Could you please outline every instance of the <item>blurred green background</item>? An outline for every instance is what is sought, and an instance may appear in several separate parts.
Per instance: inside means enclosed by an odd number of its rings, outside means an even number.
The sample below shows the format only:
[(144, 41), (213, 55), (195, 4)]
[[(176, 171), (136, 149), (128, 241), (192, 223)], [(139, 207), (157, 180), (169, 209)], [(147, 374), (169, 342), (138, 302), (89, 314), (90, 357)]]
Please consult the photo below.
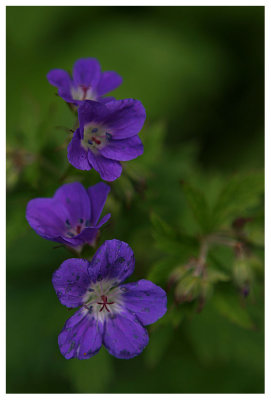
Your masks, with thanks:
[[(7, 393), (259, 393), (264, 391), (264, 305), (263, 282), (263, 214), (262, 173), (264, 165), (264, 7), (12, 7), (7, 8)], [(129, 361), (114, 359), (103, 349), (94, 358), (85, 361), (65, 360), (58, 350), (57, 337), (66, 320), (73, 314), (59, 303), (51, 283), (52, 273), (64, 259), (73, 256), (68, 250), (35, 234), (25, 221), (25, 208), (30, 198), (51, 196), (62, 183), (78, 180), (87, 187), (100, 179), (97, 173), (78, 171), (67, 164), (66, 147), (71, 137), (68, 131), (75, 125), (75, 117), (46, 79), (47, 72), (55, 67), (71, 70), (75, 60), (84, 57), (96, 57), (104, 70), (114, 70), (123, 76), (123, 85), (113, 93), (118, 99), (132, 97), (141, 100), (147, 111), (146, 123), (140, 135), (145, 145), (144, 155), (126, 164), (122, 177), (110, 184), (112, 189), (104, 210), (113, 213), (110, 222), (102, 231), (100, 244), (106, 239), (116, 238), (128, 242), (134, 250), (137, 268), (131, 280), (148, 277), (166, 289), (169, 275), (176, 266), (197, 254), (197, 250), (169, 233), (179, 231), (196, 241), (202, 233), (197, 223), (198, 211), (202, 205), (193, 203), (203, 196), (208, 205), (212, 206), (232, 177), (238, 175), (234, 190), (229, 191), (225, 207), (230, 208), (229, 218), (248, 217), (253, 219), (246, 233), (254, 244), (252, 253), (258, 257), (249, 295), (245, 300), (232, 276), (234, 254), (229, 249), (219, 248), (211, 255), (207, 265), (224, 272), (229, 277), (218, 282), (201, 312), (197, 312), (193, 302), (174, 306), (173, 292), (169, 291), (169, 306), (174, 307), (174, 318), (171, 313), (149, 329), (150, 343), (141, 355)], [(195, 188), (191, 209), (180, 183), (183, 179)]]

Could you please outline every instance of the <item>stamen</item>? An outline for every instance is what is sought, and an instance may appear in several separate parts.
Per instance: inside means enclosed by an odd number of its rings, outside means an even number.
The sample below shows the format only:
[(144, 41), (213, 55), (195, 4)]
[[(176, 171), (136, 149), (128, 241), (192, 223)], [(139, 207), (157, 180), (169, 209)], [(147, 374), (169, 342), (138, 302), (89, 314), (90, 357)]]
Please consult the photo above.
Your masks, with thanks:
[(80, 87), (83, 91), (83, 96), (82, 100), (85, 100), (87, 95), (87, 93), (88, 89), (90, 88), (84, 85), (80, 85)]
[(95, 137), (93, 135), (92, 139), (95, 143), (99, 145), (100, 143), (101, 145), (101, 141)]
[(79, 225), (77, 225), (76, 228), (76, 232), (78, 235), (81, 231), (82, 227)]
[(96, 149), (100, 150), (106, 143), (108, 141), (111, 139), (111, 134), (107, 132), (104, 126), (97, 126), (89, 124), (86, 124), (84, 128), (84, 137), (81, 142), (84, 148), (89, 149), (94, 152)]
[(110, 312), (110, 309), (107, 308), (107, 304), (108, 305), (114, 304), (114, 302), (108, 302), (107, 300), (107, 296), (103, 295), (101, 296), (102, 302), (97, 302), (97, 304), (102, 305), (101, 310), (100, 308), (99, 312), (103, 311), (104, 307), (107, 311), (108, 312)]

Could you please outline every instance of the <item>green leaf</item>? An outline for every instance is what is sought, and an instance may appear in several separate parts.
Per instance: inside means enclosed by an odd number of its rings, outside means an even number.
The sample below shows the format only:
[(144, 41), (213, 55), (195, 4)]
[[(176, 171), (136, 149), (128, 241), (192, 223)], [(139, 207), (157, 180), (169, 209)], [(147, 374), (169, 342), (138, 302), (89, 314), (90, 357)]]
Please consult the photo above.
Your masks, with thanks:
[(213, 298), (213, 304), (217, 312), (225, 317), (235, 324), (236, 324), (243, 328), (248, 329), (254, 329), (254, 324), (246, 308), (240, 304), (240, 298), (237, 293), (236, 294), (220, 294), (216, 293)]
[(222, 271), (217, 270), (209, 268), (208, 269), (208, 281), (212, 282), (210, 283), (215, 283), (221, 281), (221, 282), (225, 282), (230, 280), (230, 276)]
[(161, 325), (151, 333), (150, 337), (150, 341), (148, 346), (145, 351), (145, 358), (147, 366), (151, 367), (155, 367), (162, 359), (173, 337), (174, 331), (171, 325), (167, 324), (165, 325)]
[(144, 148), (144, 157), (141, 162), (147, 169), (152, 167), (157, 164), (157, 160), (160, 156), (163, 150), (163, 144), (166, 131), (166, 127), (164, 121), (159, 121), (144, 128), (141, 134), (143, 140)]
[(87, 360), (81, 360), (73, 359), (68, 361), (68, 372), (72, 383), (76, 392), (83, 393), (103, 393), (107, 391), (107, 386), (110, 381), (112, 377), (113, 371), (112, 361), (111, 357), (103, 347), (98, 354)]
[(260, 213), (256, 214), (257, 213), (254, 214), (252, 219), (245, 225), (244, 229), (243, 229), (247, 239), (254, 244), (260, 246), (264, 246), (265, 239), (264, 224), (264, 209), (261, 205)]
[(187, 333), (192, 344), (196, 358), (206, 365), (209, 365), (213, 367), (221, 364), (228, 363), (232, 366), (240, 364), (244, 366), (251, 365), (256, 368), (256, 363), (263, 368), (263, 356), (259, 357), (259, 353), (263, 355), (264, 353), (262, 349), (263, 343), (263, 333), (260, 325), (259, 330), (254, 331), (243, 329), (236, 325), (229, 322), (223, 315), (219, 315), (212, 305), (213, 299), (209, 303), (210, 306), (206, 306), (201, 313), (195, 315), (194, 318), (190, 318), (186, 325)]
[(187, 202), (191, 210), (196, 221), (201, 229), (204, 233), (208, 232), (210, 228), (210, 209), (205, 197), (203, 193), (186, 182), (182, 182), (181, 185)]
[(171, 237), (174, 235), (173, 230), (164, 220), (156, 214), (152, 212), (151, 217), (151, 221), (156, 233), (159, 235)]
[(170, 226), (161, 218), (157, 214), (153, 213), (151, 215), (152, 228), (153, 226), (152, 233), (154, 238), (156, 242), (156, 247), (161, 250), (172, 256), (176, 257), (178, 263), (185, 261), (189, 258), (197, 254), (198, 246), (198, 242), (195, 238), (181, 233)]
[(232, 222), (232, 219), (236, 217), (243, 216), (248, 209), (258, 204), (260, 195), (264, 193), (264, 180), (263, 171), (247, 174), (249, 175), (234, 175), (226, 184), (219, 195), (213, 211), (213, 219), (216, 227), (219, 227), (227, 222)]
[(157, 262), (153, 264), (148, 274), (147, 279), (151, 280), (157, 284), (165, 284), (168, 280), (173, 270), (178, 267), (180, 260), (171, 257), (167, 257), (157, 261)]
[(220, 244), (218, 245), (214, 245), (212, 249), (211, 247), (208, 256), (208, 266), (216, 270), (223, 271), (226, 273), (231, 275), (232, 271), (232, 267), (235, 259), (235, 255), (233, 249), (229, 247)]

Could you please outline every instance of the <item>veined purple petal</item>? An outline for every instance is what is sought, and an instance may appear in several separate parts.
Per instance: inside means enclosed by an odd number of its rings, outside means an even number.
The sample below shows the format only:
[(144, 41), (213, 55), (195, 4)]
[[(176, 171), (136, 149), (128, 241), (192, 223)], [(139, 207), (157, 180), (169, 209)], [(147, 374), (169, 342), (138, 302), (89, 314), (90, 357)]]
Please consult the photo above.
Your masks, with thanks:
[(58, 88), (58, 94), (67, 101), (71, 101), (72, 100), (71, 95), (71, 91), (72, 81), (69, 75), (65, 70), (59, 69), (55, 69), (50, 71), (47, 75), (47, 78), (50, 84)]
[(95, 90), (98, 83), (99, 83), (101, 75), (101, 71), (99, 62), (94, 58), (86, 58), (84, 59), (78, 59), (75, 63), (73, 69), (73, 79), (76, 86), (80, 86), (81, 85), (87, 87), (91, 87)]
[(61, 242), (66, 245), (68, 246), (77, 247), (87, 243), (91, 246), (95, 241), (97, 237), (99, 230), (99, 228), (103, 225), (110, 219), (111, 215), (112, 214), (106, 214), (95, 227), (86, 227), (82, 229), (81, 233), (76, 236), (72, 237), (69, 237), (65, 236), (56, 241)]
[(50, 198), (37, 198), (30, 201), (27, 206), (26, 213), (26, 218), (31, 227), (41, 236), (48, 239), (55, 238), (61, 236), (65, 230), (65, 220), (67, 217), (67, 212), (61, 205), (57, 204), (55, 200)]
[(65, 306), (74, 308), (79, 306), (83, 304), (83, 299), (87, 292), (88, 287), (90, 283), (90, 278), (88, 272), (89, 262), (86, 260), (75, 258), (70, 258), (72, 259), (65, 260), (55, 272), (54, 272), (52, 280), (53, 285), (60, 302)]
[[(67, 359), (74, 358), (83, 359), (87, 359), (95, 355), (100, 350), (102, 343), (103, 325), (97, 322), (96, 319), (85, 310), (80, 309), (66, 323), (58, 338), (58, 342), (62, 355)], [(73, 319), (72, 323), (68, 322)]]
[(65, 246), (72, 247), (78, 247), (86, 243), (79, 239), (79, 241), (77, 238), (79, 235), (78, 236), (74, 238), (66, 236), (66, 232), (61, 236), (57, 237), (53, 237), (49, 239), (51, 240), (60, 243), (64, 244)]
[(110, 102), (106, 103), (106, 108), (110, 111), (110, 115), (108, 117), (105, 121), (105, 125), (110, 129), (110, 133), (112, 133), (114, 139), (124, 139), (136, 135), (142, 128), (144, 124), (146, 117), (146, 113), (144, 108), (141, 102), (137, 100), (133, 99), (126, 99), (122, 100), (117, 100)]
[(90, 150), (88, 153), (88, 158), (89, 162), (96, 171), (100, 174), (101, 178), (105, 180), (106, 181), (112, 181), (120, 177), (122, 171), (122, 167), (120, 163), (117, 161), (109, 159), (104, 157), (98, 153), (94, 155)]
[(88, 270), (89, 275), (92, 281), (98, 281), (104, 279), (115, 280), (116, 285), (124, 281), (127, 277), (131, 275), (134, 269), (135, 262), (134, 257), (133, 251), (127, 243), (114, 239), (112, 240), (108, 240), (103, 243), (97, 251), (93, 257), (90, 263)]
[(98, 96), (102, 96), (111, 91), (115, 89), (122, 84), (122, 77), (115, 72), (113, 71), (107, 71), (103, 73), (102, 72), (99, 83), (96, 89)]
[(99, 98), (99, 102), (103, 104), (105, 104), (109, 102), (113, 101), (116, 99), (112, 96), (106, 96), (108, 97)]
[(100, 150), (100, 152), (104, 157), (120, 161), (128, 161), (133, 159), (143, 154), (144, 148), (142, 143), (139, 137), (136, 135), (127, 139), (117, 140), (111, 140), (105, 147)]
[(98, 124), (102, 124), (105, 119), (107, 118), (109, 112), (104, 104), (94, 101), (90, 100), (86, 100), (82, 102), (81, 103), (78, 109), (78, 117), (80, 125), (80, 132), (81, 138), (83, 138), (84, 130), (84, 126), (89, 123), (93, 122)]
[(55, 192), (54, 198), (57, 203), (62, 204), (62, 207), (66, 208), (69, 221), (69, 223), (73, 226), (80, 222), (80, 220), (85, 221), (90, 220), (91, 214), (91, 209), (88, 195), (86, 190), (83, 185), (78, 182), (74, 182), (72, 183), (64, 184)]
[(92, 244), (95, 240), (97, 236), (99, 231), (98, 227), (87, 227), (89, 228), (84, 228), (81, 233), (77, 236), (69, 240), (72, 245), (76, 247), (81, 245), (85, 243)]
[(111, 215), (109, 212), (108, 214), (104, 215), (101, 219), (96, 226), (97, 227), (99, 228), (103, 225), (110, 219)]
[(103, 182), (100, 182), (95, 185), (89, 187), (87, 190), (91, 207), (91, 223), (93, 226), (96, 225), (99, 219), (101, 214), (108, 195), (111, 189), (109, 185)]
[(104, 330), (103, 343), (109, 352), (109, 353), (118, 358), (128, 359), (136, 356), (140, 354), (147, 345), (149, 340), (147, 331), (141, 324), (136, 317), (126, 310), (125, 312), (118, 314), (113, 314), (108, 317), (105, 322)]
[(144, 279), (137, 282), (125, 284), (120, 287), (125, 288), (123, 296), (125, 303), (125, 307), (130, 311), (136, 314), (136, 315), (139, 320), (143, 325), (147, 325), (155, 322), (165, 314), (167, 310), (167, 297), (165, 291), (161, 288), (150, 281)]
[(64, 244), (67, 246), (72, 247), (79, 247), (85, 244), (86, 243), (90, 244), (94, 242), (98, 234), (99, 229), (95, 227), (95, 228), (89, 227), (91, 228), (83, 228), (81, 232), (78, 235), (74, 234), (74, 236), (69, 236), (66, 231), (66, 233), (59, 240), (53, 239), (51, 240), (54, 240)]
[(76, 168), (82, 170), (91, 170), (92, 168), (88, 160), (88, 151), (83, 148), (81, 144), (81, 141), (80, 132), (78, 128), (74, 133), (73, 137), (70, 143), (69, 143), (67, 151), (68, 151), (68, 159), (71, 165), (72, 165)]

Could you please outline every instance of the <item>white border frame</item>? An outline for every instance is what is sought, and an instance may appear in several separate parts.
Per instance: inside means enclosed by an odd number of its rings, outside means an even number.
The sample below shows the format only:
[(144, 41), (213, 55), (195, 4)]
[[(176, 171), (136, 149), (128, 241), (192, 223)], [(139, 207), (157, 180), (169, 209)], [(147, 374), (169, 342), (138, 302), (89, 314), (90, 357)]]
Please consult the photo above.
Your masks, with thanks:
[[(70, 0), (61, 0), (55, 1), (51, 0), (35, 1), (16, 1), (8, 0), (0, 4), (0, 11), (1, 49), (3, 49), (4, 56), (0, 62), (1, 100), (2, 119), (1, 117), (2, 128), (0, 138), (0, 150), (2, 167), (0, 174), (1, 183), (0, 187), (1, 193), (0, 221), (2, 221), (1, 238), (3, 263), (1, 272), (2, 274), (0, 295), (1, 297), (1, 358), (0, 390), (1, 398), (24, 399), (35, 398), (44, 399), (49, 396), (64, 400), (67, 396), (78, 397), (90, 397), (93, 399), (106, 399), (109, 397), (116, 400), (120, 397), (125, 398), (137, 399), (138, 397), (159, 400), (163, 400), (165, 396), (169, 396), (173, 399), (181, 398), (184, 399), (195, 399), (208, 400), (215, 397), (234, 400), (243, 398), (247, 400), (258, 399), (265, 397), (271, 398), (271, 379), (266, 378), (271, 375), (270, 370), (270, 360), (271, 350), (270, 339), (271, 335), (270, 322), (270, 307), (271, 291), (268, 290), (268, 282), (270, 286), (271, 266), (270, 260), (271, 216), (271, 162), (270, 143), (271, 112), (270, 89), (271, 84), (270, 71), (271, 23), (271, 7), (268, 0), (264, 1), (249, 0), (203, 1), (205, 0), (191, 1), (170, 0), (168, 1), (150, 0), (146, 1), (142, 0), (132, 1), (118, 0), (114, 1), (102, 0), (97, 1), (91, 0), (78, 0), (78, 2)], [(265, 231), (266, 235), (265, 278), (265, 356), (265, 375), (266, 379), (265, 386), (265, 394), (150, 394), (6, 394), (6, 276), (6, 253), (5, 224), (2, 222), (6, 220), (6, 195), (5, 191), (6, 185), (5, 167), (6, 131), (6, 6), (265, 6), (265, 71), (267, 71), (265, 78), (265, 154), (266, 184)]]

